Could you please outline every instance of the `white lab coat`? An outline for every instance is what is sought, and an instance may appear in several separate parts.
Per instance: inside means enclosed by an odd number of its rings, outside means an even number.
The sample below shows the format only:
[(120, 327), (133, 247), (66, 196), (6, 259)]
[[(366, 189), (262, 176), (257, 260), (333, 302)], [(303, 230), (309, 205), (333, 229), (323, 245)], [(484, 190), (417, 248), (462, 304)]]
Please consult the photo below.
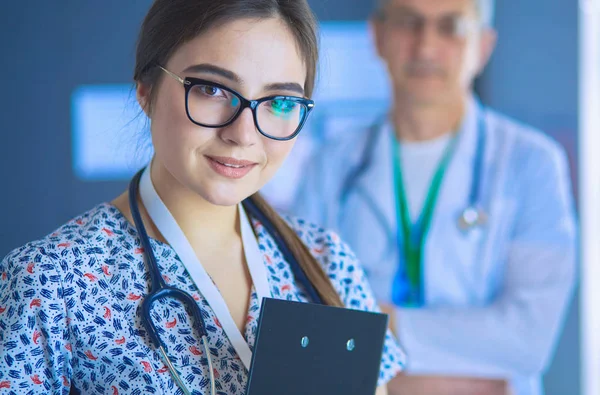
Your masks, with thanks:
[[(456, 149), (442, 184), (424, 251), (424, 276), (427, 307), (422, 309), (398, 309), (398, 336), (408, 354), (408, 374), (445, 375), (509, 379), (515, 395), (542, 395), (543, 391), (541, 377), (551, 361), (574, 285), (576, 269), (576, 222), (567, 160), (562, 148), (543, 134), (487, 109), (482, 109), (471, 98)], [(349, 175), (361, 160), (369, 132), (348, 132), (344, 140), (327, 143), (309, 163), (294, 206), (295, 214), (336, 230), (354, 251), (366, 270), (373, 289), (380, 301), (391, 303), (392, 282), (400, 260), (397, 233), (391, 142), (392, 127), (384, 123), (377, 128), (371, 163), (356, 177)], [(477, 135), (478, 111), (484, 111), (486, 136), (480, 202), (489, 216), (487, 225), (466, 235), (457, 228), (457, 219), (468, 204), (473, 174)]]

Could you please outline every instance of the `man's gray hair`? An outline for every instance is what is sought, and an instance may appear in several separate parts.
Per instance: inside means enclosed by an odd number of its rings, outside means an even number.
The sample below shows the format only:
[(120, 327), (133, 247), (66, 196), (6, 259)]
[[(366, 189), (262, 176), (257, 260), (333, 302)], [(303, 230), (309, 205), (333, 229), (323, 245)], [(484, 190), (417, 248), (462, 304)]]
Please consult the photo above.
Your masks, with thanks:
[(494, 25), (495, 5), (495, 0), (474, 0), (480, 16), (480, 18), (484, 26), (491, 27)]
[[(473, 0), (479, 13), (480, 19), (483, 25), (488, 27), (492, 27), (494, 23), (495, 5), (495, 0)], [(391, 0), (377, 0), (377, 5), (379, 9), (387, 4)]]

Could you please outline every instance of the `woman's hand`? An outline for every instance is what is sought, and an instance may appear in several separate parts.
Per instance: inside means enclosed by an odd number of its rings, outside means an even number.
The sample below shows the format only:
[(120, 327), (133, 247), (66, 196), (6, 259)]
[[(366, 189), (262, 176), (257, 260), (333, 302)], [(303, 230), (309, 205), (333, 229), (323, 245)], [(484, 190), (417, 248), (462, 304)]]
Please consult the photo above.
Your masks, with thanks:
[(380, 307), (382, 313), (387, 314), (389, 318), (388, 321), (388, 326), (389, 328), (396, 337), (398, 337), (398, 332), (397, 334), (396, 328), (397, 320), (396, 309), (393, 305), (387, 304), (381, 304)]

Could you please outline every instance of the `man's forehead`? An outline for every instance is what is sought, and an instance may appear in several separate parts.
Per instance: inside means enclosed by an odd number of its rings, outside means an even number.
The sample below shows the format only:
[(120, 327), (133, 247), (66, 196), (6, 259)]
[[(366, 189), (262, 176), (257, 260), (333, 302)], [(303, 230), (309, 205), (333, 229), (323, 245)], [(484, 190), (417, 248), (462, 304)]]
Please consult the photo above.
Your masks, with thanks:
[(428, 16), (441, 16), (451, 14), (470, 14), (476, 12), (475, 4), (474, 0), (388, 0), (384, 2), (384, 7), (395, 8), (393, 9), (400, 8), (409, 10)]

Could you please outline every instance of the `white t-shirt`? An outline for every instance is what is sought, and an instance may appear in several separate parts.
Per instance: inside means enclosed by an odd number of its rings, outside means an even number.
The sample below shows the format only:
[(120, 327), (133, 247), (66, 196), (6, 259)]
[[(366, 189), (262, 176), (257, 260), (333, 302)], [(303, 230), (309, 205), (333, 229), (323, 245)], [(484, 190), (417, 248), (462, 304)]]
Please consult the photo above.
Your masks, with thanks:
[(416, 142), (406, 142), (400, 141), (399, 150), (402, 173), (403, 183), (410, 215), (411, 222), (415, 223), (420, 215), (428, 193), (434, 175), (444, 155), (446, 149), (450, 143), (453, 137), (453, 133), (449, 133), (432, 140)]

